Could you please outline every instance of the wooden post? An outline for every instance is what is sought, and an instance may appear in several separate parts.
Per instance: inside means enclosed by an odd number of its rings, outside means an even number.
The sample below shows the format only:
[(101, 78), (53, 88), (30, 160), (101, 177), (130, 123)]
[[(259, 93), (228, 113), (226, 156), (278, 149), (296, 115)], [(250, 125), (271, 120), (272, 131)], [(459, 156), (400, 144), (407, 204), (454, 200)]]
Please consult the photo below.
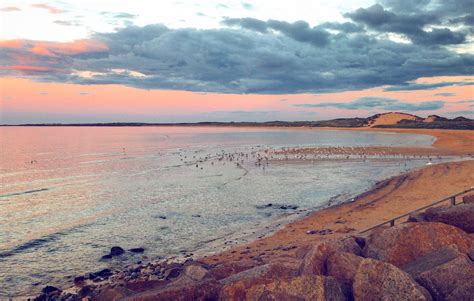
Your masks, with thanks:
[(450, 201), (451, 199), (451, 206), (455, 206), (456, 204), (456, 197), (454, 196), (452, 197), (451, 197)]
[(395, 224), (395, 220), (394, 219), (390, 221), (390, 227), (393, 227)]

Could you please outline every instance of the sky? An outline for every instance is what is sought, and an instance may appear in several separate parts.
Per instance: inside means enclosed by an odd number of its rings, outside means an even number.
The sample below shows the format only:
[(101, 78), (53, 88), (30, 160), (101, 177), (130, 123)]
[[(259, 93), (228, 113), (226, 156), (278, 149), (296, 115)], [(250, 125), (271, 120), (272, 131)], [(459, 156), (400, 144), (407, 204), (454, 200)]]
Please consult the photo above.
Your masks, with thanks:
[(201, 0), (119, 1), (103, 0), (19, 1), (1, 0), (0, 5), (0, 124), (102, 122), (162, 122), (320, 120), (344, 117), (364, 117), (388, 111), (409, 112), (423, 117), (433, 114), (449, 117), (464, 116), (474, 119), (474, 5), (472, 0), (336, 0), (328, 1), (306, 0), (281, 1)]

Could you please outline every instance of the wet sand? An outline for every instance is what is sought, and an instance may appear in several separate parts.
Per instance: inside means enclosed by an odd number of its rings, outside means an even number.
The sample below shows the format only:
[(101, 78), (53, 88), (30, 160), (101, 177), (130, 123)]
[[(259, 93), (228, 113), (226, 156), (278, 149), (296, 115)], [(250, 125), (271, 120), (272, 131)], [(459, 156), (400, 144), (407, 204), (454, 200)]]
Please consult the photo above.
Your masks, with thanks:
[[(424, 206), (458, 192), (465, 190), (474, 186), (474, 160), (435, 164), (400, 175), (380, 182), (369, 191), (357, 197), (354, 201), (314, 212), (304, 218), (291, 223), (270, 235), (247, 244), (237, 246), (212, 256), (205, 257), (200, 260), (209, 264), (216, 264), (233, 261), (250, 260), (267, 262), (281, 256), (298, 256), (298, 252), (317, 241), (355, 235), (366, 229), (395, 217)], [(360, 129), (340, 129), (347, 130), (394, 132), (431, 135), (436, 138), (432, 148), (408, 148), (386, 147), (352, 148), (335, 148), (317, 149), (313, 148), (291, 149), (285, 151), (291, 154), (303, 154), (312, 153), (316, 150), (331, 153), (352, 153), (360, 156), (380, 153), (422, 156), (438, 156), (455, 155), (470, 158), (474, 151), (474, 131), (453, 130), (409, 129), (381, 129), (364, 128)]]

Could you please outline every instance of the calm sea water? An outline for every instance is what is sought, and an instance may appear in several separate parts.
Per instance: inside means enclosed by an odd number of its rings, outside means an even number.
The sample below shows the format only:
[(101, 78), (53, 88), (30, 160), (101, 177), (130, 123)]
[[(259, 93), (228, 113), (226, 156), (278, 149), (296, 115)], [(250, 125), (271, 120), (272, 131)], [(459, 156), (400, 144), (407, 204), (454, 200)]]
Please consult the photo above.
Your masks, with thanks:
[[(322, 160), (306, 164), (270, 164), (264, 168), (255, 164), (257, 154), (264, 156), (265, 150), (291, 146), (381, 146), (432, 145), (432, 136), (369, 132), (325, 131), (306, 129), (295, 129), (188, 127), (2, 127), (0, 133), (0, 298), (26, 295), (38, 292), (45, 285), (65, 285), (65, 276), (73, 276), (107, 267), (117, 267), (141, 259), (141, 255), (127, 256), (109, 261), (98, 260), (115, 244), (125, 248), (144, 247), (148, 258), (205, 250), (213, 239), (248, 233), (249, 229), (261, 227), (290, 212), (276, 208), (257, 209), (266, 203), (298, 205), (298, 211), (324, 207), (333, 196), (342, 202), (370, 187), (374, 182), (426, 163), (425, 159), (406, 162), (400, 159), (338, 160)], [(238, 166), (235, 160), (218, 159), (221, 155), (241, 153)]]

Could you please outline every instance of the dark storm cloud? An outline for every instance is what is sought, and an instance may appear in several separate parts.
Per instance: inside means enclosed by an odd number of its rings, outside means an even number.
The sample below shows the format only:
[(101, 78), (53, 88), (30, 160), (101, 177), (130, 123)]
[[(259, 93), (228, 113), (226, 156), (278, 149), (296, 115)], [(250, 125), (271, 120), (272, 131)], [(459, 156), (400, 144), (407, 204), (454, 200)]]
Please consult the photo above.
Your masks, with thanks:
[(309, 43), (315, 46), (324, 46), (329, 43), (329, 33), (322, 29), (314, 27), (312, 29), (306, 21), (298, 21), (293, 23), (285, 22), (286, 21), (269, 20), (265, 22), (257, 19), (249, 18), (234, 19), (225, 19), (222, 23), (228, 26), (235, 26), (250, 30), (256, 31), (261, 33), (265, 33), (269, 30), (273, 30), (282, 33), (288, 37), (300, 42)]
[(363, 31), (363, 27), (357, 24), (349, 22), (340, 23), (334, 22), (326, 22), (316, 27), (318, 28), (325, 29), (329, 29), (336, 30), (347, 33), (352, 33), (361, 32)]
[(256, 31), (262, 33), (267, 33), (268, 31), (268, 27), (267, 22), (263, 21), (253, 18), (230, 18), (223, 21), (222, 22), (223, 24), (229, 26), (236, 26), (249, 30)]
[(444, 87), (453, 86), (463, 86), (474, 85), (474, 82), (441, 82), (437, 83), (408, 83), (396, 86), (392, 86), (384, 89), (384, 91), (405, 91), (426, 90), (432, 90)]
[(417, 14), (397, 14), (391, 11), (387, 10), (378, 3), (368, 8), (359, 8), (354, 12), (345, 14), (345, 16), (358, 23), (364, 24), (369, 28), (377, 31), (384, 32), (403, 34), (413, 42), (418, 44), (431, 45), (439, 45), (460, 44), (466, 41), (466, 33), (452, 31), (448, 28), (433, 28), (429, 30), (424, 30), (424, 27), (431, 24), (440, 24), (442, 20), (436, 15), (429, 12), (421, 12)]
[(317, 108), (333, 108), (353, 110), (358, 110), (362, 109), (366, 110), (377, 109), (399, 111), (418, 111), (437, 110), (443, 108), (445, 103), (442, 101), (429, 101), (417, 103), (409, 103), (400, 101), (396, 99), (379, 97), (363, 97), (355, 100), (351, 102), (344, 103), (340, 102), (325, 102), (313, 104), (295, 104), (294, 106), (298, 107)]
[(428, 11), (433, 15), (439, 18), (448, 18), (452, 16), (457, 16), (465, 14), (472, 11), (473, 5), (472, 0), (419, 0), (415, 1), (411, 0), (379, 0), (378, 2), (384, 6), (392, 10), (405, 14), (417, 14)]
[[(305, 21), (289, 22), (274, 20), (260, 20), (252, 18), (224, 19), (222, 28), (201, 30), (192, 28), (172, 29), (160, 24), (150, 25), (142, 27), (129, 25), (110, 33), (96, 33), (90, 39), (107, 47), (76, 53), (54, 51), (52, 56), (46, 52), (34, 52), (33, 41), (28, 41), (20, 47), (0, 43), (0, 75), (25, 75), (41, 81), (66, 82), (85, 84), (118, 84), (147, 89), (168, 89), (200, 92), (278, 94), (345, 91), (385, 86), (386, 91), (404, 91), (428, 89), (473, 83), (450, 82), (431, 84), (419, 84), (412, 82), (421, 77), (474, 75), (474, 55), (468, 52), (459, 53), (447, 46), (464, 42), (466, 36), (471, 37), (467, 28), (456, 20), (469, 14), (465, 0), (401, 1), (410, 8), (404, 9), (397, 1), (386, 0), (368, 8), (362, 8), (346, 15), (352, 22), (329, 22), (311, 26)], [(401, 43), (389, 39), (387, 33), (403, 34), (413, 42)], [(116, 13), (110, 17), (114, 20), (133, 18), (133, 15)], [(22, 66), (25, 56), (34, 62), (34, 66)], [(456, 22), (456, 29), (449, 26)], [(402, 105), (392, 103), (386, 106)]]

